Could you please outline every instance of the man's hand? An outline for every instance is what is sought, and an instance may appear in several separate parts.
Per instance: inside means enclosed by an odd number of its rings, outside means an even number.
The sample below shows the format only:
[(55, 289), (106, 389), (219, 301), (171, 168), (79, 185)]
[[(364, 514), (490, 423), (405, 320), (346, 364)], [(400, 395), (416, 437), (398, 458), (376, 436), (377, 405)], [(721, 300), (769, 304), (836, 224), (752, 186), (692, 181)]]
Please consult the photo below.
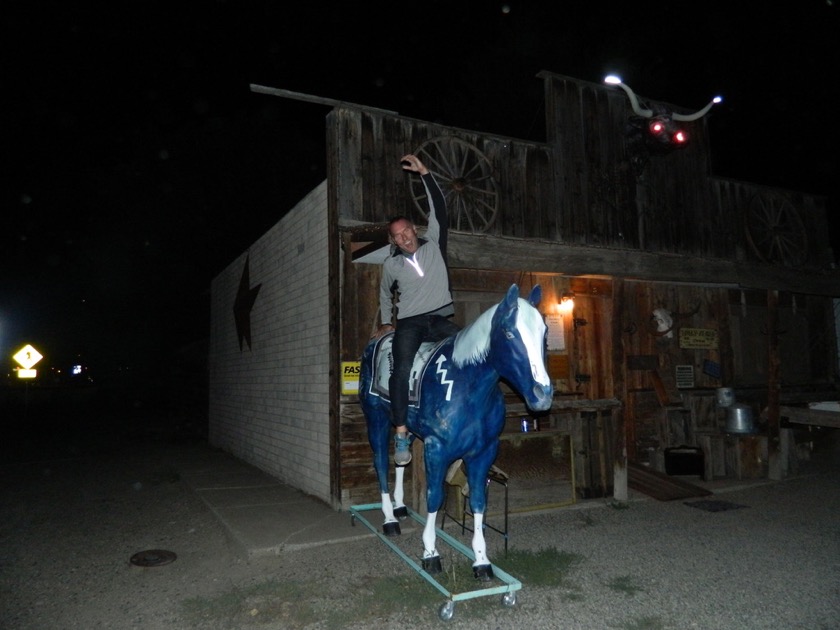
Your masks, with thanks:
[(416, 172), (422, 176), (429, 172), (419, 158), (412, 154), (407, 154), (401, 158), (401, 164), (403, 169), (409, 171)]

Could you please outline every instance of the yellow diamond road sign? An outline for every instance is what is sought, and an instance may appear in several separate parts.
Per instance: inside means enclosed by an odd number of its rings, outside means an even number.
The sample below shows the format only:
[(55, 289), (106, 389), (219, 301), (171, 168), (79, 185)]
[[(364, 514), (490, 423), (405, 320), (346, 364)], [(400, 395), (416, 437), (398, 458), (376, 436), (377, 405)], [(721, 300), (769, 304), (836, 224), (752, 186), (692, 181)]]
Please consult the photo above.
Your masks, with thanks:
[(31, 345), (28, 344), (20, 349), (13, 357), (15, 361), (25, 369), (28, 370), (43, 358), (41, 354)]

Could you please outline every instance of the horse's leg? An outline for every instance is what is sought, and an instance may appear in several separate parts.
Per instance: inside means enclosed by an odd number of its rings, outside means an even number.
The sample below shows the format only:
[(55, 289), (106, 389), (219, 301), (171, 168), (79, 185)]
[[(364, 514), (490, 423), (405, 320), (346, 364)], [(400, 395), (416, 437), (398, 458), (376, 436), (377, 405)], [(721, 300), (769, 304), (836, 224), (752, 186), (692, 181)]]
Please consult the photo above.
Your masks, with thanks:
[(423, 568), (430, 574), (440, 573), (442, 569), (439, 553), (436, 549), (436, 518), (443, 501), (443, 484), (446, 471), (450, 462), (443, 462), (443, 450), (437, 441), (433, 439), (427, 439), (424, 444), (424, 453), (427, 487), (426, 497), (427, 509), (427, 517), (422, 537), (424, 545)]
[(399, 520), (405, 520), (408, 516), (408, 511), (404, 501), (404, 476), (405, 466), (395, 466), (394, 508), (393, 513)]
[[(474, 526), (474, 530), (472, 542), (472, 546), (476, 560), (473, 564), (474, 578), (484, 581), (490, 581), (494, 576), (491, 564), (486, 552), (486, 543), (483, 532), (483, 527), (484, 513), (473, 512)], [(482, 487), (483, 493), (486, 487)]]
[(493, 444), (477, 457), (466, 463), (468, 481), (470, 489), (470, 507), (473, 514), (474, 526), (472, 544), (475, 560), (473, 564), (474, 577), (482, 581), (489, 581), (494, 577), (492, 567), (487, 554), (486, 543), (484, 536), (484, 517), (486, 510), (486, 498), (487, 478), (490, 467), (495, 459), (498, 448), (498, 444)]
[[(368, 429), (368, 437), (373, 453), (373, 462), (379, 483), (381, 499), (381, 508), (384, 516), (383, 533), (387, 536), (396, 536), (401, 534), (399, 522), (395, 515), (388, 486), (390, 421), (388, 407), (380, 405), (367, 413)], [(398, 492), (402, 494), (402, 476), (397, 472)]]

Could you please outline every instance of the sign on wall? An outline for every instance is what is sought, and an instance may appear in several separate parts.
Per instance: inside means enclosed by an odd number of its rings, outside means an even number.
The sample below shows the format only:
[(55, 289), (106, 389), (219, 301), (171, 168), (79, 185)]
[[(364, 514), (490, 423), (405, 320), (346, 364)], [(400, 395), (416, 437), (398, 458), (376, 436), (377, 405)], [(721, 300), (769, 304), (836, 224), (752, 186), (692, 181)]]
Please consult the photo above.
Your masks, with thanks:
[(564, 331), (563, 318), (561, 314), (550, 313), (545, 316), (547, 328), (547, 350), (550, 352), (562, 352), (566, 350)]
[(341, 365), (341, 394), (344, 395), (358, 394), (359, 388), (360, 366), (360, 361), (343, 361)]
[(679, 333), (679, 347), (685, 349), (718, 349), (718, 331), (714, 329), (688, 328), (680, 328)]

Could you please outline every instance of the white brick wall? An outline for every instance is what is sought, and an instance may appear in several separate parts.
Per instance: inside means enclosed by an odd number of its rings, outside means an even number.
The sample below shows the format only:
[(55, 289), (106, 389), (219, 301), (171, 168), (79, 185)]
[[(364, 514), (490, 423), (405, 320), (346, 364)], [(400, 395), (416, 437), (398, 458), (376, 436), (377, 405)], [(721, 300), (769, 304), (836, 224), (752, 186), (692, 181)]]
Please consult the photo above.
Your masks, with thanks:
[[(327, 185), (324, 181), (212, 281), (211, 290), (209, 442), (293, 486), (331, 504), (329, 448), (329, 401)], [(250, 315), (251, 347), (244, 341), (240, 352), (232, 308), (247, 257), (249, 261), (251, 287), (262, 285)]]

